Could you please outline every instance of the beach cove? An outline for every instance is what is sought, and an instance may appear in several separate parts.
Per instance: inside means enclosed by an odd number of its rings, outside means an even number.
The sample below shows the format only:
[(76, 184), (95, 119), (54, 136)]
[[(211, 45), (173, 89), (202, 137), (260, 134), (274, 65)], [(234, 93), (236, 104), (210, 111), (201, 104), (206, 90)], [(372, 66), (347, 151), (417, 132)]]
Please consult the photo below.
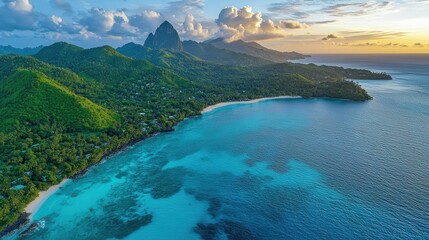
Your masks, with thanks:
[[(64, 179), (58, 184), (50, 187), (48, 190), (40, 192), (38, 197), (29, 204), (27, 206), (25, 209), (25, 213), (31, 214), (30, 215), (30, 219), (33, 215), (46, 200), (59, 189), (64, 186), (68, 182), (72, 180), (68, 179)], [(291, 96), (280, 96), (278, 97), (262, 98), (246, 101), (224, 102), (212, 105), (205, 108), (200, 112), (203, 114), (209, 112), (222, 107), (239, 104), (250, 104), (257, 103), (263, 101), (278, 99), (284, 99), (299, 98), (301, 97)]]

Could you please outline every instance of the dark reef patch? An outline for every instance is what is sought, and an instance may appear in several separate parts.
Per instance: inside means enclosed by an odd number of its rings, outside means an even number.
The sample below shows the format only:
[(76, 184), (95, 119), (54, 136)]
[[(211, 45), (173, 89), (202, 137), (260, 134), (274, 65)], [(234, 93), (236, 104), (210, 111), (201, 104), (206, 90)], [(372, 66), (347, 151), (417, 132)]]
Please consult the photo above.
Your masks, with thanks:
[(252, 231), (243, 225), (239, 223), (233, 221), (227, 220), (223, 220), (218, 223), (214, 224), (207, 224), (199, 223), (194, 229), (195, 232), (200, 235), (203, 240), (215, 240), (218, 236), (222, 235), (226, 235), (230, 240), (256, 240), (257, 238), (252, 232)]

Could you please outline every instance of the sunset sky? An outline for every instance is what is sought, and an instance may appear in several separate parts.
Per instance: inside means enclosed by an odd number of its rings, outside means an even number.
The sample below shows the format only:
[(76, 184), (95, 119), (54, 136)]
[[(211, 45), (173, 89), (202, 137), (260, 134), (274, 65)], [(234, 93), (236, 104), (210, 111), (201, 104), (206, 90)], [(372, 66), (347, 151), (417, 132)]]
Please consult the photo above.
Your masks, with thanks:
[(149, 33), (155, 30), (157, 26), (165, 20), (170, 21), (176, 28), (183, 39), (202, 41), (213, 38), (222, 37), (231, 41), (241, 39), (247, 41), (256, 41), (265, 46), (283, 51), (296, 51), (304, 53), (429, 53), (429, 0), (391, 1), (382, 1), (296, 0), (286, 1), (272, 0), (258, 1), (254, 0), (238, 1), (212, 0), (161, 0), (155, 1), (141, 0), (0, 0), (0, 45), (11, 45), (17, 47), (48, 45), (58, 41), (65, 41), (85, 47), (92, 47), (107, 44), (117, 47), (129, 42), (143, 43)]

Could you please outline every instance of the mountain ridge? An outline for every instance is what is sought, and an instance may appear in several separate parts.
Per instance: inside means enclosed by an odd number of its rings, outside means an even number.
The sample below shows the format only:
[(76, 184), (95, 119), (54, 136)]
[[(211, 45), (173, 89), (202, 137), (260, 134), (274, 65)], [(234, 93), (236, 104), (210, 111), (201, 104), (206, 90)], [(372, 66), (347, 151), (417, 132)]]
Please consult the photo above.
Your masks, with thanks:
[(254, 42), (246, 42), (242, 40), (239, 40), (231, 42), (226, 42), (222, 37), (217, 39), (210, 40), (203, 42), (209, 44), (210, 44), (217, 48), (222, 49), (226, 49), (234, 52), (241, 53), (260, 58), (267, 60), (272, 62), (279, 63), (285, 62), (289, 60), (302, 59), (310, 56), (305, 55), (295, 52), (282, 52), (271, 49), (264, 47), (258, 43)]
[(22, 56), (28, 56), (33, 55), (40, 51), (44, 46), (33, 47), (17, 48), (16, 48), (9, 45), (5, 46), (0, 46), (0, 55), (6, 55), (10, 54)]

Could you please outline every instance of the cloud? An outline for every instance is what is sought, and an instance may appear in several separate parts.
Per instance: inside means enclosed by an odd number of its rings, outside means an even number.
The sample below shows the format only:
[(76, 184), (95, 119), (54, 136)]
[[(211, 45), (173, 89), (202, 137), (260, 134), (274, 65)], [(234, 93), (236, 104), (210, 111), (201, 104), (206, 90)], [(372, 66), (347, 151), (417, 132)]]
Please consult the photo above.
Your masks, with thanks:
[(58, 26), (60, 26), (63, 21), (63, 20), (62, 18), (55, 15), (52, 15), (51, 19), (54, 24)]
[(329, 6), (321, 10), (331, 15), (332, 16), (340, 17), (347, 16), (360, 16), (365, 15), (371, 12), (383, 10), (381, 9), (387, 9), (392, 8), (393, 2), (389, 1), (368, 1), (370, 2), (352, 3), (342, 3), (334, 5)]
[(395, 38), (406, 36), (405, 32), (384, 31), (341, 31), (340, 33), (345, 36), (346, 39), (350, 41), (373, 40)]
[(27, 12), (31, 12), (33, 8), (32, 4), (28, 1), (30, 0), (3, 0), (3, 1), (5, 4), (6, 8), (10, 9), (14, 11)]
[(278, 3), (273, 3), (268, 6), (267, 10), (273, 15), (284, 17), (285, 16), (289, 16), (295, 18), (302, 19), (310, 17), (311, 13), (308, 10), (306, 11), (301, 10), (302, 6), (303, 8), (303, 3), (300, 1), (290, 1), (286, 2)]
[(167, 8), (162, 11), (165, 15), (172, 19), (174, 19), (181, 18), (183, 22), (183, 17), (187, 17), (185, 16), (190, 15), (201, 17), (203, 17), (203, 8), (205, 4), (205, 0), (177, 0), (179, 1), (174, 1), (168, 2), (168, 4)]
[(284, 28), (293, 29), (297, 29), (308, 28), (309, 26), (305, 23), (301, 23), (297, 21), (288, 20), (284, 21), (282, 19), (279, 23), (280, 27)]
[(51, 5), (56, 8), (62, 10), (67, 13), (71, 13), (73, 12), (73, 8), (72, 7), (69, 3), (64, 0), (50, 0)]
[(265, 21), (262, 18), (262, 14), (259, 12), (253, 13), (251, 6), (246, 6), (240, 9), (233, 7), (224, 8), (220, 13), (218, 18), (216, 21), (219, 27), (222, 34), (226, 37), (228, 41), (232, 41), (242, 39), (246, 39), (257, 36), (260, 38), (264, 38), (268, 39), (282, 36), (282, 34), (276, 34), (276, 27), (273, 22), (269, 20)]
[(327, 44), (336, 46), (351, 47), (374, 47), (393, 48), (405, 48), (409, 47), (408, 45), (399, 43), (395, 43), (389, 42), (391, 43), (370, 42), (359, 43), (341, 42), (331, 42)]
[(125, 12), (121, 10), (115, 11), (110, 11), (99, 8), (94, 8), (90, 10), (88, 15), (82, 18), (79, 22), (88, 32), (94, 33), (100, 36), (115, 36), (120, 37), (135, 36), (137, 31), (129, 24), (129, 19)]
[(305, 22), (305, 24), (310, 25), (317, 25), (328, 24), (333, 23), (338, 21), (336, 20), (326, 20), (322, 21), (313, 21)]
[(233, 41), (238, 39), (251, 41), (272, 39), (284, 37), (286, 34), (285, 29), (296, 29), (309, 27), (304, 23), (300, 23), (296, 21), (288, 20), (281, 20), (276, 23), (271, 19), (264, 20), (261, 12), (253, 12), (251, 6), (246, 6), (240, 9), (233, 7), (229, 7), (225, 8), (221, 11), (217, 20), (216, 21), (219, 27), (221, 35), (228, 41)]
[(38, 12), (34, 12), (32, 4), (27, 0), (3, 0), (4, 5), (0, 7), (0, 31), (15, 31), (24, 30), (41, 31), (47, 31), (55, 29), (55, 25), (50, 18), (43, 14)]
[(341, 39), (344, 37), (332, 34), (330, 34), (325, 37), (321, 39), (324, 41), (328, 41), (332, 39)]
[(134, 27), (138, 28), (141, 32), (152, 32), (156, 27), (160, 25), (163, 20), (164, 20), (160, 13), (155, 11), (150, 11), (144, 10), (143, 12), (129, 17), (129, 24)]
[(200, 40), (202, 39), (206, 39), (210, 37), (210, 34), (208, 29), (203, 27), (201, 23), (197, 23), (192, 15), (188, 15), (185, 19), (183, 26), (184, 34), (181, 34), (186, 37), (184, 38), (196, 39)]
[(420, 47), (418, 48), (424, 47), (424, 44), (420, 43), (416, 43), (415, 42), (414, 47)]
[(405, 44), (395, 43), (382, 43), (366, 42), (367, 43), (352, 44), (348, 46), (359, 47), (400, 47), (402, 48), (409, 47), (409, 46)]

